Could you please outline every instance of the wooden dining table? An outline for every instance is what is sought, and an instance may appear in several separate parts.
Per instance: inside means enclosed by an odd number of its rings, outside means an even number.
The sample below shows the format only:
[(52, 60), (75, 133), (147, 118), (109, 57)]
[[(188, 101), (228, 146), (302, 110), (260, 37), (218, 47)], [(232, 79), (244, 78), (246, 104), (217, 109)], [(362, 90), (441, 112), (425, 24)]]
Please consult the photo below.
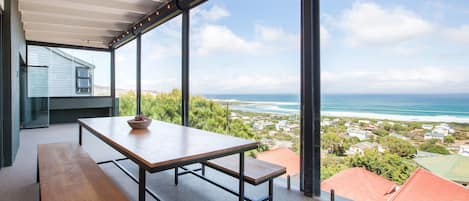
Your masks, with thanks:
[[(101, 118), (86, 118), (78, 119), (79, 127), (79, 144), (82, 145), (83, 129), (84, 128), (117, 151), (126, 157), (124, 158), (98, 162), (98, 164), (113, 163), (138, 184), (138, 197), (139, 201), (144, 201), (146, 193), (159, 200), (156, 194), (150, 189), (146, 187), (146, 173), (153, 173), (180, 167), (230, 155), (239, 154), (239, 200), (244, 200), (244, 152), (258, 148), (258, 143), (254, 141), (226, 135), (219, 134), (189, 127), (153, 120), (152, 124), (146, 129), (131, 129), (126, 121), (134, 117), (105, 117)], [(130, 160), (139, 166), (139, 171), (138, 178), (134, 176), (124, 167), (118, 162), (123, 160)]]

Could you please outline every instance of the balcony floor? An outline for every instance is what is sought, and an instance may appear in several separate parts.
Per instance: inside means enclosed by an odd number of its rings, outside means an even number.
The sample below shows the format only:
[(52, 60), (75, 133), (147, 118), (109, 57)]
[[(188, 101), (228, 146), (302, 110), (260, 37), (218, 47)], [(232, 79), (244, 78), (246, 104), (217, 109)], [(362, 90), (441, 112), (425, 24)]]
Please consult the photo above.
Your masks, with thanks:
[[(38, 200), (38, 184), (35, 183), (36, 175), (36, 158), (37, 144), (60, 142), (72, 142), (77, 143), (78, 139), (78, 124), (60, 124), (58, 125), (53, 125), (48, 128), (22, 130), (20, 134), (21, 139), (21, 143), (16, 160), (13, 166), (1, 169), (0, 174), (0, 201), (33, 201)], [(192, 175), (185, 175), (180, 177), (178, 187), (173, 184), (173, 170), (152, 174), (148, 174), (147, 180), (147, 184), (153, 191), (157, 193), (162, 200), (181, 201), (204, 201), (237, 200), (237, 198), (229, 193), (214, 186)], [(92, 156), (95, 161), (101, 161), (123, 157), (121, 155), (95, 137), (84, 131), (83, 145), (86, 151)], [(100, 167), (125, 191), (129, 198), (137, 201), (137, 190), (138, 186), (120, 170), (112, 164), (105, 164)], [(312, 201), (312, 198), (304, 197), (302, 193), (297, 190), (287, 190), (285, 184), (284, 180), (280, 178), (275, 180), (274, 189), (274, 199), (278, 201)], [(229, 186), (233, 189), (237, 189), (237, 182), (235, 179), (215, 171), (208, 168), (207, 173), (208, 176), (218, 182)], [(267, 194), (267, 185), (263, 184), (255, 187), (246, 183), (246, 192), (249, 197), (254, 198), (259, 198)], [(137, 166), (128, 160), (121, 163), (130, 170), (134, 175), (138, 175)], [(151, 196), (147, 195), (147, 200), (153, 200)]]

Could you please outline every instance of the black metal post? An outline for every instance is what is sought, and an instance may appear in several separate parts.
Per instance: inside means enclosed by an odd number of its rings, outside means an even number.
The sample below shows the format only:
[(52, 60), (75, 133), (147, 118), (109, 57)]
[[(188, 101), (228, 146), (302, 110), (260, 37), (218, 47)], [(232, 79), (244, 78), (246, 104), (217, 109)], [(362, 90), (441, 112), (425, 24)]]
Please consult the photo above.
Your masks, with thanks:
[(243, 201), (245, 200), (244, 197), (244, 152), (241, 152), (239, 155), (239, 201)]
[(319, 0), (302, 0), (301, 3), (301, 176), (301, 180), (300, 187), (306, 196), (320, 196), (320, 94), (320, 29)]
[(112, 101), (112, 110), (111, 116), (115, 116), (117, 115), (116, 100), (115, 75), (116, 71), (115, 70), (115, 49), (112, 49), (110, 52), (111, 72), (110, 70), (111, 76), (110, 74), (111, 82), (111, 86), (110, 86)]
[(82, 134), (83, 130), (81, 125), (79, 125), (79, 144), (81, 147), (82, 143)]
[(174, 168), (174, 182), (177, 187), (178, 184), (178, 179), (179, 175), (180, 175), (178, 171), (178, 167)]
[(136, 47), (137, 49), (136, 54), (137, 52), (136, 65), (136, 89), (136, 114), (139, 115), (141, 114), (141, 33), (139, 33), (138, 32), (136, 41), (137, 43)]
[(190, 9), (185, 9), (182, 14), (182, 81), (181, 85), (182, 89), (182, 109), (181, 111), (182, 125), (186, 126), (190, 126), (189, 119), (189, 110), (190, 104), (189, 85), (189, 49), (190, 15)]
[(269, 186), (268, 199), (269, 201), (273, 201), (273, 179), (270, 179), (269, 182)]
[(138, 197), (139, 201), (145, 201), (146, 183), (146, 174), (145, 169), (144, 169), (141, 167), (139, 167), (139, 183), (138, 181), (139, 186), (139, 190)]

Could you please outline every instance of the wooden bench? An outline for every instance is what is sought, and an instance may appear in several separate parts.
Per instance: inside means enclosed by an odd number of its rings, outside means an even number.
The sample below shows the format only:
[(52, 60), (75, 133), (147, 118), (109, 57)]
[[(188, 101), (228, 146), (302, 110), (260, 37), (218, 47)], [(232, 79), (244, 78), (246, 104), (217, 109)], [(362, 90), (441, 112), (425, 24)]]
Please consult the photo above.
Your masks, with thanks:
[(40, 184), (40, 200), (45, 201), (111, 201), (125, 201), (129, 200), (127, 197), (119, 188), (102, 170), (78, 144), (60, 143), (42, 144), (38, 145), (38, 165), (37, 180)]
[[(282, 175), (286, 173), (286, 168), (278, 165), (263, 161), (255, 159), (251, 157), (245, 157), (245, 163), (244, 180), (248, 183), (252, 185), (258, 185), (268, 181), (269, 183), (269, 187), (268, 196), (261, 200), (266, 200), (273, 201), (273, 179)], [(233, 155), (208, 161), (203, 163), (202, 170), (203, 175), (205, 171), (205, 166), (207, 166), (236, 178), (239, 177), (239, 155)]]

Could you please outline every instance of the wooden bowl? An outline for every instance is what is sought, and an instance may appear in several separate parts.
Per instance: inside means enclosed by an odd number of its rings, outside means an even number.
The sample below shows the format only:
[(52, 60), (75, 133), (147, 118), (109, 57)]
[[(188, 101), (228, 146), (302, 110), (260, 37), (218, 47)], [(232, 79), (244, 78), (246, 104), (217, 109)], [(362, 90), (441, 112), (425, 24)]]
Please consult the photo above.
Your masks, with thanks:
[(132, 129), (144, 129), (149, 128), (147, 127), (151, 124), (152, 120), (153, 119), (145, 119), (141, 121), (136, 121), (138, 120), (130, 119), (132, 120), (128, 120), (127, 122)]

